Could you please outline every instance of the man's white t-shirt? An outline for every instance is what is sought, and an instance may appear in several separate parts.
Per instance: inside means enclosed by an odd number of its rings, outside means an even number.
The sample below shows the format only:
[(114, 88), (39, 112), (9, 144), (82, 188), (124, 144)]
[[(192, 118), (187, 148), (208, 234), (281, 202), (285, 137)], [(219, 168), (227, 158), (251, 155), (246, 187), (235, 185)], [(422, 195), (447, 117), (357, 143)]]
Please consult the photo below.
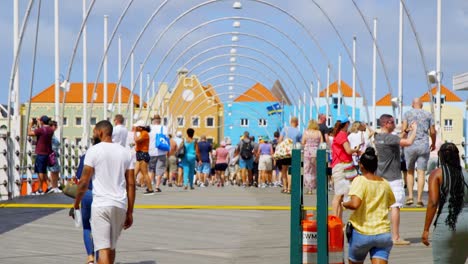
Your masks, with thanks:
[[(348, 139), (350, 146), (351, 149), (355, 149), (355, 147), (359, 147), (359, 150), (363, 153), (369, 144), (369, 140), (367, 135), (363, 131), (359, 131), (355, 133), (351, 133), (348, 135)], [(358, 157), (355, 155), (353, 155), (353, 161), (356, 166), (358, 163)]]
[(94, 168), (94, 175), (92, 176), (93, 190), (93, 207), (115, 206), (127, 210), (127, 197), (125, 173), (127, 170), (134, 169), (130, 150), (116, 143), (101, 142), (93, 146), (87, 150), (84, 161), (84, 165), (89, 166)]
[(168, 135), (168, 131), (167, 127), (160, 125), (151, 125), (150, 128), (151, 130), (149, 134), (150, 139), (149, 144), (149, 155), (152, 156), (157, 156), (166, 155), (167, 153), (167, 151), (159, 150), (158, 147), (157, 149), (155, 144), (156, 142), (156, 136), (157, 134), (161, 134), (161, 126), (163, 134), (167, 136)]
[(112, 140), (115, 143), (117, 143), (125, 147), (128, 135), (128, 131), (126, 127), (124, 125), (118, 124), (120, 125), (116, 125), (113, 127)]

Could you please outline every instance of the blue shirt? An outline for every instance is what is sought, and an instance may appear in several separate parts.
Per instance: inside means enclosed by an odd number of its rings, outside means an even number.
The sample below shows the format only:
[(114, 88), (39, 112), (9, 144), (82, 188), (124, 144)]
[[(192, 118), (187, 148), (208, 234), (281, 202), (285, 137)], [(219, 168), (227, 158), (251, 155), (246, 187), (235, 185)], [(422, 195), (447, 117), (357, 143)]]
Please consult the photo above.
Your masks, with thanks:
[(209, 155), (212, 150), (212, 147), (210, 143), (206, 141), (202, 141), (198, 143), (198, 146), (201, 158), (201, 161), (206, 163), (207, 161), (209, 164), (210, 160), (210, 155)]
[(298, 130), (300, 129), (296, 128), (287, 126), (282, 130), (281, 135), (282, 137), (283, 135), (283, 139), (285, 138), (289, 138), (293, 140), (293, 144), (298, 143), (296, 142), (301, 142), (302, 138), (302, 133)]
[[(79, 180), (81, 178), (84, 166), (84, 163), (85, 155), (82, 155), (80, 158), (79, 164), (76, 172), (76, 178)], [(88, 189), (91, 190), (92, 190), (92, 180), (89, 181)]]

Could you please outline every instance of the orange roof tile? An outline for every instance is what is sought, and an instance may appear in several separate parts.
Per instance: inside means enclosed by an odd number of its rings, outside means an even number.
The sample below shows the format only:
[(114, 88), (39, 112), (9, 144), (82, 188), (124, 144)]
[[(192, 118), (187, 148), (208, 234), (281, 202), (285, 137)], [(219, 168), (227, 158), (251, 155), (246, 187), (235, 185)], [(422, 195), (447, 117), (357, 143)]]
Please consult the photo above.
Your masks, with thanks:
[(387, 94), (376, 102), (376, 106), (391, 106), (392, 104), (391, 100), (392, 98), (390, 93)]
[[(66, 97), (66, 103), (83, 103), (83, 83), (71, 83), (69, 92), (67, 92)], [(55, 103), (55, 85), (53, 84), (36, 95), (30, 99), (32, 103)], [(97, 97), (94, 103), (103, 103), (103, 83), (98, 83), (96, 89)], [(108, 83), (108, 103), (111, 103), (117, 86), (116, 83)], [(127, 103), (130, 97), (130, 90), (122, 85), (122, 102)], [(94, 83), (88, 83), (87, 88), (88, 98), (88, 102), (91, 102), (94, 87)], [(139, 96), (134, 94), (134, 100), (135, 104), (139, 105), (140, 100)], [(63, 97), (63, 92), (61, 89), (60, 94), (61, 102)], [(118, 97), (118, 95), (116, 95), (116, 102)]]
[[(352, 97), (353, 91), (353, 90), (347, 83), (342, 80), (341, 83), (342, 96), (345, 97)], [(329, 96), (331, 96), (338, 93), (338, 82), (336, 81), (337, 82), (332, 83), (329, 88)], [(327, 89), (325, 87), (320, 93), (320, 97), (325, 97)], [(359, 94), (359, 93), (356, 92), (356, 97), (361, 97)]]
[[(441, 95), (445, 95), (445, 101), (448, 102), (462, 102), (462, 98), (461, 100), (456, 94), (451, 91), (446, 87), (443, 85), (441, 85)], [(421, 101), (424, 102), (430, 102), (430, 97), (427, 91), (425, 94), (420, 97)], [(434, 94), (434, 97), (437, 93), (437, 87), (433, 87), (431, 90), (433, 96)]]
[(221, 104), (220, 98), (218, 96), (216, 92), (213, 88), (211, 84), (206, 85), (208, 86), (202, 86), (202, 88), (204, 91), (207, 97), (212, 97), (214, 98), (214, 102), (218, 104)]
[(236, 102), (278, 102), (279, 100), (274, 96), (270, 90), (261, 84), (260, 83), (256, 83), (256, 84), (246, 91), (241, 95), (234, 100)]

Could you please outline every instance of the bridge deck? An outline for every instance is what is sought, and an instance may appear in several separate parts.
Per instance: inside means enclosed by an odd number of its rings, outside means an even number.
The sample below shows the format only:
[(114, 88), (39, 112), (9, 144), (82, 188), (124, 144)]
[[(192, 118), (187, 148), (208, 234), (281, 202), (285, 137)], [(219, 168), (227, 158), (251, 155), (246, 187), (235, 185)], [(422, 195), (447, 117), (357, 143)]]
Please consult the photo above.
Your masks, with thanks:
[[(252, 187), (246, 189), (229, 186), (223, 189), (214, 187), (185, 191), (179, 188), (163, 187), (163, 192), (152, 196), (143, 196), (140, 189), (137, 194), (137, 204), (141, 207), (147, 208), (153, 205), (210, 205), (196, 209), (157, 209), (135, 209), (134, 226), (122, 234), (118, 244), (117, 263), (204, 263), (276, 263), (280, 264), (289, 263), (289, 232), (290, 212), (283, 209), (290, 203), (290, 196), (280, 193), (278, 188), (257, 189)], [(86, 259), (81, 230), (74, 228), (72, 220), (67, 216), (69, 209), (51, 208), (31, 208), (31, 206), (45, 207), (49, 204), (63, 204), (68, 207), (72, 200), (61, 194), (52, 194), (41, 196), (21, 198), (9, 203), (0, 204), (0, 263), (84, 263)], [(401, 231), (404, 237), (413, 243), (409, 246), (395, 246), (391, 253), (390, 263), (432, 263), (432, 249), (420, 244), (420, 235), (422, 230), (425, 211), (409, 209), (402, 212)], [(242, 210), (238, 207), (222, 207), (227, 205), (239, 206), (282, 206), (266, 208), (271, 210)], [(305, 196), (305, 206), (315, 206), (315, 195)], [(25, 203), (28, 208), (13, 208)], [(350, 212), (345, 212), (345, 220)], [(258, 207), (250, 209), (266, 209)], [(371, 263), (367, 258), (366, 263)]]

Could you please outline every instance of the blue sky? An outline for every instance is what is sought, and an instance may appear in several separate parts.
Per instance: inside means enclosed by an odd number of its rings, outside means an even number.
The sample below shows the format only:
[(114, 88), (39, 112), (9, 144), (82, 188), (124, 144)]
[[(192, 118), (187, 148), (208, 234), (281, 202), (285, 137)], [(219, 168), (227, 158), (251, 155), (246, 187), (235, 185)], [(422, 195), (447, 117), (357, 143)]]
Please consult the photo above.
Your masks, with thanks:
[[(300, 98), (310, 82), (317, 83), (316, 70), (325, 88), (327, 64), (331, 64), (335, 71), (330, 80), (335, 81), (339, 54), (342, 54), (342, 80), (352, 84), (352, 68), (347, 53), (328, 21), (311, 0), (282, 1), (278, 0), (241, 0), (243, 7), (240, 11), (231, 7), (234, 1), (169, 0), (156, 17), (135, 49), (136, 66), (146, 58), (152, 46), (166, 27), (178, 16), (195, 6), (207, 3), (184, 16), (163, 35), (143, 70), (146, 79), (146, 73), (153, 75), (161, 63), (160, 69), (155, 76), (155, 82), (167, 82), (173, 86), (176, 70), (189, 61), (192, 57), (202, 53), (185, 66), (195, 74), (201, 74), (200, 79), (216, 86), (229, 82), (227, 76), (215, 77), (229, 73), (229, 55), (232, 43), (230, 32), (235, 31), (239, 32), (237, 67), (235, 73), (251, 77), (236, 77), (234, 81), (236, 92), (241, 92), (258, 81), (270, 88), (273, 80), (279, 79), (293, 99)], [(368, 102), (372, 103), (372, 39), (351, 0), (315, 0), (330, 17), (350, 50), (353, 36), (357, 36), (357, 70), (363, 86), (356, 89), (365, 95)], [(466, 45), (468, 41), (468, 1), (462, 0), (443, 1), (442, 48), (442, 62), (443, 84), (452, 89), (452, 75), (468, 71)], [(378, 18), (378, 42), (387, 68), (393, 96), (397, 96), (399, 1), (355, 0), (370, 25), (374, 17)], [(129, 0), (98, 0), (92, 12), (88, 24), (88, 82), (94, 82), (103, 56), (103, 15), (109, 15), (109, 36)], [(43, 1), (40, 20), (37, 64), (33, 95), (54, 83), (53, 1)], [(429, 69), (435, 69), (436, 57), (436, 1), (414, 0), (406, 4), (415, 24)], [(405, 17), (404, 50), (404, 103), (408, 104), (413, 97), (422, 95), (427, 89), (424, 71), (413, 33)], [(60, 1), (60, 43), (61, 47), (60, 72), (65, 74), (69, 65), (73, 46), (76, 40), (81, 22), (81, 1)], [(3, 35), (0, 41), (0, 103), (6, 103), (13, 55), (12, 46), (12, 0), (0, 1), (0, 31)], [(129, 51), (141, 29), (153, 12), (164, 1), (135, 0), (116, 35), (122, 35), (123, 61), (128, 57)], [(29, 92), (34, 34), (37, 10), (37, 3), (32, 12), (21, 53), (20, 76), (20, 99), (22, 103), (28, 100)], [(117, 39), (114, 39), (109, 52), (109, 82), (117, 82)], [(378, 62), (377, 99), (390, 92), (383, 74), (382, 65)], [(71, 82), (82, 82), (81, 44), (72, 71)], [(220, 19), (191, 33), (176, 45), (172, 52), (167, 52), (184, 33), (207, 21)], [(237, 30), (232, 27), (233, 20), (221, 17), (245, 17)], [(125, 86), (130, 87), (130, 70), (128, 66), (122, 82)], [(20, 0), (20, 21), (22, 21), (28, 1)], [(175, 62), (176, 58), (191, 45), (204, 38), (208, 38), (189, 49), (185, 55)], [(316, 45), (297, 21), (303, 25), (317, 41), (320, 47)], [(277, 6), (297, 19), (296, 21), (271, 5)], [(226, 94), (229, 87), (221, 86), (216, 91)], [(464, 101), (467, 97), (467, 92), (456, 92)], [(262, 23), (269, 24), (287, 36)], [(321, 54), (320, 49), (325, 53), (325, 57)], [(194, 68), (198, 63), (206, 62)]]

